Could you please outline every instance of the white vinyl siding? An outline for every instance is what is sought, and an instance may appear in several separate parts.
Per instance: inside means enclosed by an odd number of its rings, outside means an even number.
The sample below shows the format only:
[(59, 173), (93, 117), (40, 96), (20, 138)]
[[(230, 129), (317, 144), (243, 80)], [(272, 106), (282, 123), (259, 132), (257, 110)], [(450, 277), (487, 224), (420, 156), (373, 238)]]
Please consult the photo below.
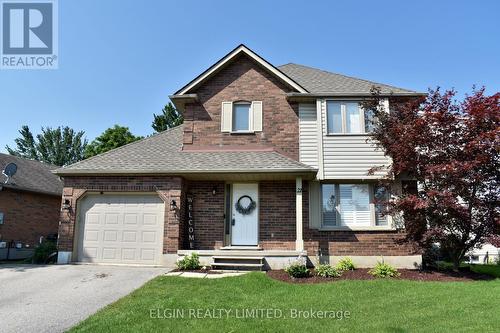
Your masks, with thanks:
[(299, 104), (299, 129), (300, 133), (299, 138), (299, 154), (300, 162), (316, 168), (318, 167), (318, 152), (319, 148), (318, 137), (318, 128), (316, 104)]
[(321, 227), (322, 216), (321, 199), (321, 186), (320, 182), (316, 181), (308, 181), (309, 189), (309, 227), (313, 229), (320, 229)]
[(321, 106), (321, 119), (323, 135), (322, 137), (323, 159), (323, 171), (324, 179), (380, 179), (386, 174), (386, 170), (379, 170), (372, 175), (368, 175), (369, 169), (375, 166), (389, 165), (390, 159), (384, 155), (383, 151), (378, 149), (373, 143), (367, 141), (369, 135), (360, 133), (356, 134), (341, 134), (329, 135), (328, 130), (326, 101), (322, 99)]

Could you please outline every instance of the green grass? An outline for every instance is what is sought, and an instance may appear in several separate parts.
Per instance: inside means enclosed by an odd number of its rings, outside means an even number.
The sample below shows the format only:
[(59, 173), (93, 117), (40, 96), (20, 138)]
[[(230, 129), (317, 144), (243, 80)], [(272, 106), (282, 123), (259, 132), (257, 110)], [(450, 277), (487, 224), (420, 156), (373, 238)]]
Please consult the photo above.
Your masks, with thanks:
[[(255, 272), (243, 276), (218, 279), (199, 279), (163, 276), (153, 279), (138, 290), (105, 308), (73, 328), (72, 332), (282, 332), (479, 332), (496, 332), (500, 326), (500, 317), (497, 312), (500, 307), (500, 280), (469, 282), (420, 282), (400, 280), (342, 281), (321, 284), (293, 285), (270, 279), (266, 275)], [(287, 318), (273, 319), (240, 319), (233, 317), (221, 319), (150, 319), (150, 309), (185, 309), (186, 317), (190, 308), (197, 309), (280, 309)], [(289, 312), (292, 308), (304, 310), (350, 311), (350, 319), (292, 319)]]

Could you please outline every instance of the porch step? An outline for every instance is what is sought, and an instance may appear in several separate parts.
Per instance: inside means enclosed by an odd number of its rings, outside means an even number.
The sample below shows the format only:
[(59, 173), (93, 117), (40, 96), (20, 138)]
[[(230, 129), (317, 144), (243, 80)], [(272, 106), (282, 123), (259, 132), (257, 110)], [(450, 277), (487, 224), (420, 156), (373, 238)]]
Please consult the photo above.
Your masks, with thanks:
[(262, 260), (265, 258), (261, 256), (223, 256), (218, 255), (211, 258), (216, 259), (239, 259), (243, 260), (247, 259), (252, 260)]
[(230, 251), (245, 250), (262, 251), (263, 249), (262, 247), (258, 246), (223, 246), (225, 247), (221, 247), (220, 250), (226, 250)]
[(223, 268), (229, 267), (233, 269), (248, 270), (262, 270), (264, 266), (264, 257), (260, 256), (230, 255), (217, 255), (212, 257), (213, 261), (211, 265), (213, 269), (214, 268)]
[(265, 264), (249, 263), (212, 263), (212, 266), (213, 268), (218, 267), (231, 267), (238, 268), (242, 267), (247, 268), (259, 268), (260, 271), (264, 265)]

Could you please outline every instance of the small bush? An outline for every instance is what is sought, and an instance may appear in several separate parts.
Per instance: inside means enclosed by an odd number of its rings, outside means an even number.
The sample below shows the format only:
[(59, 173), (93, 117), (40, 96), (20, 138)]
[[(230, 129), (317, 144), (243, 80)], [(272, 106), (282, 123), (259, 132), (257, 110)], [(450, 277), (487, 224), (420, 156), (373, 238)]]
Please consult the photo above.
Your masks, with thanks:
[(334, 267), (326, 264), (322, 264), (324, 265), (318, 265), (315, 270), (315, 272), (317, 276), (326, 277), (337, 277), (341, 276), (341, 272)]
[(193, 252), (190, 256), (185, 256), (181, 259), (176, 262), (178, 269), (183, 270), (196, 270), (200, 268), (199, 254)]
[(306, 265), (299, 263), (294, 263), (285, 268), (285, 272), (287, 272), (289, 276), (293, 277), (294, 278), (304, 278), (309, 276), (310, 272)]
[(374, 268), (370, 270), (369, 269), (369, 273), (375, 277), (380, 278), (385, 278), (389, 277), (391, 278), (400, 276), (400, 274), (397, 270), (397, 269), (390, 265), (383, 262), (378, 262)]
[(337, 270), (342, 271), (355, 270), (356, 268), (351, 258), (347, 257), (345, 257), (340, 260), (335, 267)]
[(43, 264), (47, 263), (48, 260), (50, 255), (56, 252), (57, 252), (57, 247), (55, 242), (46, 240), (36, 247), (32, 258), (33, 263), (38, 264)]

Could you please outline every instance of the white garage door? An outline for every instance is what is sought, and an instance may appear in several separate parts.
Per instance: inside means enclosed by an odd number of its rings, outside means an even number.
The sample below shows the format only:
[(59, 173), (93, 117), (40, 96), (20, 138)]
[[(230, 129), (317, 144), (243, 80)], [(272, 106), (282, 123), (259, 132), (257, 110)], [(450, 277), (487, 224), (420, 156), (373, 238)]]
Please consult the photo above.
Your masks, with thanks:
[(79, 218), (79, 227), (78, 261), (84, 262), (130, 264), (161, 264), (164, 226), (164, 203), (158, 196), (144, 194), (140, 195), (89, 195), (83, 198), (79, 206), (80, 211)]

